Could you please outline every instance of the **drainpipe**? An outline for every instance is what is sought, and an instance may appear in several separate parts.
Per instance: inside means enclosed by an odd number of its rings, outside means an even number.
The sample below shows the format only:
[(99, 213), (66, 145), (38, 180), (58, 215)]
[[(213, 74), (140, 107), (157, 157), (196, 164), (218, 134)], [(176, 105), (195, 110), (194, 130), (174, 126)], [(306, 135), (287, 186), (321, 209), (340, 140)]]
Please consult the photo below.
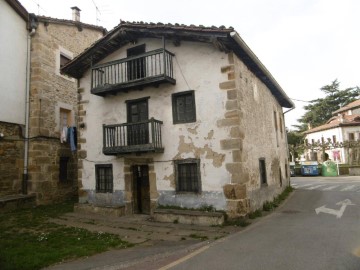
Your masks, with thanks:
[(28, 33), (27, 38), (27, 46), (26, 69), (26, 89), (25, 102), (26, 100), (25, 107), (25, 130), (24, 153), (24, 167), (22, 179), (22, 194), (26, 195), (28, 192), (28, 162), (29, 140), (29, 124), (30, 102), (30, 75), (31, 53), (31, 40), (32, 36), (34, 36), (36, 29), (36, 28), (32, 23), (31, 26), (31, 31)]

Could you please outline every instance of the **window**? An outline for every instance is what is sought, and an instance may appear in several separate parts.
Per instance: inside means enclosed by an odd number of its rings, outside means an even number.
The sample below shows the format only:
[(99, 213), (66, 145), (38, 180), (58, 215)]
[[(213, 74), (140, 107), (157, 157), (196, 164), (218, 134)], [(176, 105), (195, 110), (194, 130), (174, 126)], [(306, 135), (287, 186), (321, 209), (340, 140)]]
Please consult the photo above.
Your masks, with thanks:
[(62, 54), (60, 54), (60, 69), (64, 66), (69, 62), (72, 60), (66, 56)]
[(59, 181), (64, 182), (66, 182), (68, 179), (68, 165), (69, 157), (60, 157), (59, 172)]
[(277, 117), (275, 110), (273, 113), (274, 115), (274, 124), (276, 139), (277, 147), (279, 147), (279, 143), (278, 132)]
[(59, 47), (55, 56), (55, 73), (65, 79), (75, 82), (75, 79), (72, 78), (64, 74), (61, 74), (61, 68), (73, 59), (73, 53), (64, 48), (60, 46)]
[(175, 161), (175, 165), (176, 187), (176, 192), (186, 192), (201, 193), (200, 166), (200, 159), (187, 159), (185, 160), (179, 160)]
[(62, 131), (64, 127), (67, 127), (72, 125), (72, 121), (71, 110), (67, 110), (67, 109), (60, 108), (60, 130)]
[(332, 138), (332, 142), (334, 143), (338, 142), (336, 140), (336, 135), (333, 135)]
[(266, 165), (265, 158), (260, 158), (259, 161), (260, 180), (262, 185), (267, 184), (267, 178), (266, 169)]
[(100, 192), (104, 193), (109, 192), (111, 193), (113, 190), (113, 177), (112, 164), (104, 164), (98, 165), (100, 164), (96, 165), (95, 164), (96, 176), (96, 192)]
[(196, 120), (195, 98), (194, 91), (192, 90), (193, 91), (188, 91), (174, 94), (172, 95), (173, 117), (173, 122), (174, 124), (195, 122)]
[(348, 133), (348, 140), (350, 141), (354, 141), (355, 139), (354, 133)]

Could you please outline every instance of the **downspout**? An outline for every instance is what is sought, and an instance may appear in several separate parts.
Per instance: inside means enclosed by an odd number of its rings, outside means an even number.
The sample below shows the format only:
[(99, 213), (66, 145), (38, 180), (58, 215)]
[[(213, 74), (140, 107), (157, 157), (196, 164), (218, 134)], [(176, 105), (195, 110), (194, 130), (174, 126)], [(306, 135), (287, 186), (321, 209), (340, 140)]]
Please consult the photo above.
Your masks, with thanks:
[(26, 69), (26, 79), (25, 110), (25, 130), (24, 153), (24, 167), (22, 179), (22, 194), (26, 195), (28, 192), (28, 163), (29, 141), (29, 124), (30, 102), (30, 75), (31, 53), (31, 37), (34, 36), (36, 29), (35, 27), (32, 27), (30, 32), (28, 33), (27, 38), (27, 46)]

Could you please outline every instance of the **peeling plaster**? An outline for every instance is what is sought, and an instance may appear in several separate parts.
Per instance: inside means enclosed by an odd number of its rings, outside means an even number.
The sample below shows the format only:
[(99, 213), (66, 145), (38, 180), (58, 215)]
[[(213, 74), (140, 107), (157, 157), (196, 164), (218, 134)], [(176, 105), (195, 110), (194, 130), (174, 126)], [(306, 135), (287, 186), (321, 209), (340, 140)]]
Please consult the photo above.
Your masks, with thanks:
[(181, 158), (181, 155), (187, 153), (193, 153), (196, 158), (200, 158), (200, 156), (206, 154), (204, 158), (213, 160), (213, 166), (217, 168), (221, 167), (225, 159), (225, 154), (220, 154), (216, 152), (215, 152), (210, 148), (208, 144), (207, 144), (203, 147), (196, 147), (192, 141), (191, 137), (187, 137), (190, 139), (190, 143), (186, 143), (185, 140), (185, 136), (181, 135), (183, 136), (179, 136), (179, 140), (178, 153), (173, 159), (177, 159)]
[(174, 173), (167, 176), (164, 176), (163, 179), (170, 182), (170, 187), (174, 188), (175, 190), (175, 178)]
[(193, 128), (187, 128), (187, 131), (192, 134), (197, 135), (198, 133), (197, 134), (197, 129), (199, 126), (199, 124), (197, 125)]
[(207, 137), (204, 137), (205, 140), (211, 140), (212, 139), (214, 134), (214, 130), (213, 130), (209, 131), (209, 132)]

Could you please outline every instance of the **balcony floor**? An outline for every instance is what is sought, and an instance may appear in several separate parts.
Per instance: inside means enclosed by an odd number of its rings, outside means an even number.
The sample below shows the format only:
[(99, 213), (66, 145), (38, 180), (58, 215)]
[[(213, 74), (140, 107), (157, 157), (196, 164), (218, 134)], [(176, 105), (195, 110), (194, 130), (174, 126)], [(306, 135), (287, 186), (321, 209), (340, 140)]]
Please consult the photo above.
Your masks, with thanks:
[(174, 85), (176, 84), (176, 80), (173, 78), (166, 76), (161, 75), (157, 76), (147, 77), (128, 82), (116, 84), (108, 84), (99, 86), (91, 89), (91, 93), (95, 95), (102, 96), (111, 95), (115, 94), (119, 92), (126, 91), (133, 89), (140, 89), (149, 86), (158, 86), (159, 84), (166, 83), (170, 83)]

